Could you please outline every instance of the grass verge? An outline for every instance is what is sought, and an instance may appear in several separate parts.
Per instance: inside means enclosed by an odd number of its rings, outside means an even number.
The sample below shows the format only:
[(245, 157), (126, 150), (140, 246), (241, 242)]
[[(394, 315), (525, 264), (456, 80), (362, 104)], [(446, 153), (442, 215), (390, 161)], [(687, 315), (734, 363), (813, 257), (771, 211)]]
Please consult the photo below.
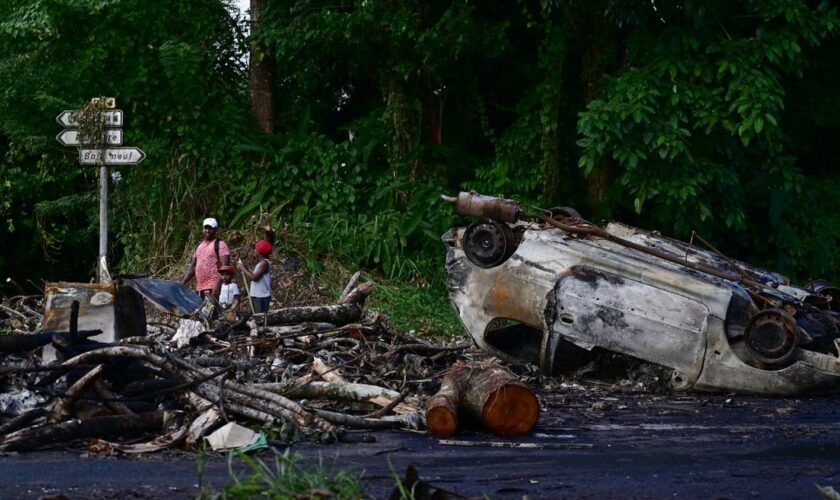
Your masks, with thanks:
[[(366, 305), (367, 309), (379, 312), (387, 316), (394, 327), (403, 332), (414, 331), (417, 335), (445, 339), (465, 332), (449, 302), (443, 267), (443, 254), (437, 266), (434, 260), (418, 263), (404, 257), (401, 262), (406, 271), (395, 277), (388, 277), (381, 271), (365, 271), (363, 280), (375, 283), (375, 288)], [(313, 236), (301, 227), (282, 226), (279, 251), (286, 255), (297, 255), (315, 287), (328, 297), (337, 298), (356, 269), (348, 266), (350, 257), (326, 253), (312, 242)]]
[(369, 299), (368, 307), (387, 315), (392, 325), (401, 331), (414, 331), (417, 336), (445, 339), (465, 332), (450, 304), (444, 285), (432, 284), (423, 286), (410, 282), (395, 280), (378, 279), (374, 275), (371, 279), (376, 285), (375, 293)]
[[(288, 450), (282, 453), (276, 453), (273, 462), (267, 462), (243, 453), (230, 453), (228, 461), (231, 482), (219, 491), (204, 482), (204, 455), (200, 452), (196, 464), (201, 488), (197, 498), (204, 500), (250, 499), (255, 498), (300, 499), (317, 498), (358, 499), (363, 497), (357, 477), (348, 470), (328, 471), (321, 462), (316, 466), (306, 466), (298, 462), (298, 456)], [(235, 459), (240, 460), (247, 468), (244, 474), (233, 471)]]

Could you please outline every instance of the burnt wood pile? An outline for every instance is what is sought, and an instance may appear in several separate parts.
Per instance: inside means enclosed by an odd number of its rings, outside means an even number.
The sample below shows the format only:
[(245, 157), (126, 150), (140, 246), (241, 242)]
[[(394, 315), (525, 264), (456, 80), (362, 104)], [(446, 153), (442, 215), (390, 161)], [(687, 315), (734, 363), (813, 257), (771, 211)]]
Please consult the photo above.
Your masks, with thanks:
[[(340, 440), (347, 429), (425, 428), (425, 401), (440, 388), (442, 377), (456, 360), (473, 358), (469, 341), (441, 345), (394, 330), (383, 316), (363, 309), (372, 286), (365, 283), (345, 292), (336, 304), (276, 309), (265, 315), (249, 315), (232, 321), (160, 316), (148, 320), (148, 336), (129, 338), (106, 344), (87, 339), (93, 332), (75, 331), (75, 322), (71, 320), (71, 332), (40, 332), (39, 297), (20, 297), (3, 301), (0, 314), (4, 327), (0, 342), (0, 451), (23, 451), (84, 444), (94, 451), (146, 452), (170, 447), (193, 448), (209, 433), (229, 421), (273, 431), (272, 438), (288, 442), (300, 439)], [(50, 344), (59, 358), (47, 364), (41, 358), (41, 346)]]

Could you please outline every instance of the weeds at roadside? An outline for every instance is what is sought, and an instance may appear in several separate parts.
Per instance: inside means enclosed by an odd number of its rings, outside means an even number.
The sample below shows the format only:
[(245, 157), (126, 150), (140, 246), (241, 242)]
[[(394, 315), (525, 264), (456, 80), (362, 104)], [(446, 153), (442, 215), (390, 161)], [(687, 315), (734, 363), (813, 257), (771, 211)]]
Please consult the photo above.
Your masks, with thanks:
[(371, 309), (379, 311), (387, 315), (394, 327), (401, 331), (409, 331), (414, 330), (417, 335), (445, 339), (464, 332), (456, 314), (450, 305), (444, 284), (422, 286), (416, 283), (385, 279), (375, 282), (377, 289), (371, 297), (368, 304)]
[[(322, 498), (355, 499), (363, 498), (357, 477), (347, 470), (329, 472), (320, 460), (317, 466), (307, 466), (300, 464), (298, 456), (288, 450), (275, 454), (273, 464), (243, 453), (229, 453), (228, 458), (228, 467), (230, 483), (217, 492), (204, 478), (204, 469), (206, 461), (205, 451), (201, 449), (197, 455), (196, 464), (200, 490), (196, 498), (204, 500), (266, 498)], [(234, 469), (235, 458), (239, 460), (248, 468), (244, 473), (237, 473)]]

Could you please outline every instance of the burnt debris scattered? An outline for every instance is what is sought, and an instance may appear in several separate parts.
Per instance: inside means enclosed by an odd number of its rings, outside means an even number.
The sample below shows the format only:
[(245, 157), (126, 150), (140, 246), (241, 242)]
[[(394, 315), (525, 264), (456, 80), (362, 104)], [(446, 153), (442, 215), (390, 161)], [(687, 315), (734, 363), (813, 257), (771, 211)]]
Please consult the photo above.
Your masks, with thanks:
[[(232, 320), (203, 318), (197, 303), (180, 305), (195, 311), (186, 318), (178, 303), (187, 296), (179, 283), (124, 280), (112, 285), (48, 284), (46, 297), (17, 297), (4, 300), (0, 308), (5, 335), (0, 336), (0, 393), (0, 451), (23, 451), (85, 444), (93, 451), (138, 453), (172, 447), (195, 448), (207, 434), (231, 422), (269, 431), (274, 439), (288, 442), (304, 439), (326, 442), (342, 439), (346, 429), (425, 429), (425, 400), (439, 388), (442, 376), (456, 360), (469, 358), (470, 342), (434, 343), (393, 329), (384, 317), (363, 308), (372, 287), (369, 283), (349, 287), (336, 304), (275, 309), (264, 315), (246, 315)], [(130, 305), (137, 291), (159, 308), (147, 318)], [(142, 321), (142, 335), (129, 335), (113, 325)], [(43, 329), (49, 319), (55, 326), (53, 330)]]

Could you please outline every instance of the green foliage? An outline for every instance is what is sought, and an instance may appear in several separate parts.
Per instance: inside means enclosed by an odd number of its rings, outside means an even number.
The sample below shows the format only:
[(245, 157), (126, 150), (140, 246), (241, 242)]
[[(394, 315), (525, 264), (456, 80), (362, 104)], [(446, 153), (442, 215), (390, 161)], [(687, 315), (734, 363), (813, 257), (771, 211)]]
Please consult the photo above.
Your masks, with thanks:
[[(96, 192), (96, 169), (76, 165), (76, 151), (59, 147), (53, 138), (59, 130), (53, 118), (63, 109), (78, 109), (93, 96), (113, 95), (126, 115), (125, 144), (141, 146), (149, 156), (142, 166), (125, 168), (111, 200), (112, 239), (118, 242), (112, 263), (124, 252), (123, 269), (144, 271), (160, 269), (161, 259), (148, 260), (150, 256), (174, 257), (186, 236), (180, 221), (193, 222), (207, 212), (220, 210), (217, 194), (229, 168), (243, 168), (244, 159), (232, 153), (236, 130), (243, 130), (246, 120), (241, 38), (224, 2), (170, 2), (66, 0), (44, 1), (9, 0), (0, 14), (0, 132), (5, 155), (0, 162), (0, 172), (7, 181), (0, 193), (0, 202), (6, 222), (2, 239), (26, 240), (36, 226), (31, 221), (36, 215), (40, 246), (34, 253), (29, 245), (11, 245), (20, 270), (33, 272), (26, 278), (77, 279), (85, 280), (95, 253), (96, 204), (74, 205), (74, 211), (47, 210), (84, 193)], [(39, 255), (64, 264), (42, 268), (37, 264)]]
[[(209, 486), (203, 485), (198, 497), (204, 499), (247, 499), (259, 497), (274, 498), (320, 498), (328, 496), (340, 499), (359, 499), (362, 495), (356, 475), (349, 470), (330, 471), (321, 463), (314, 467), (301, 465), (298, 457), (287, 449), (284, 453), (275, 453), (273, 463), (267, 463), (259, 458), (255, 458), (243, 453), (230, 453), (228, 459), (231, 482), (220, 491), (215, 491)], [(246, 477), (236, 473), (233, 466), (242, 463), (249, 469)], [(203, 459), (200, 457), (197, 464), (200, 478), (203, 472)]]
[[(614, 203), (631, 209), (655, 226), (684, 237), (696, 229), (708, 238), (726, 242), (729, 250), (767, 265), (781, 265), (781, 271), (815, 271), (803, 240), (827, 238), (817, 231), (840, 226), (838, 216), (810, 208), (803, 193), (808, 167), (789, 154), (790, 142), (784, 126), (786, 89), (792, 79), (801, 77), (804, 66), (803, 47), (812, 47), (837, 30), (837, 14), (824, 3), (813, 9), (803, 2), (767, 2), (758, 0), (737, 3), (738, 11), (729, 3), (690, 3), (683, 9), (665, 7), (657, 11), (658, 19), (636, 29), (628, 41), (628, 67), (609, 81), (598, 98), (589, 103), (578, 123), (583, 151), (578, 164), (587, 175), (604, 162), (618, 165)], [(782, 214), (785, 207), (798, 206), (799, 214)], [(836, 264), (819, 258), (825, 272)]]
[(369, 300), (368, 307), (387, 315), (392, 325), (400, 331), (414, 331), (417, 336), (444, 339), (464, 332), (456, 313), (450, 305), (446, 289), (440, 278), (435, 277), (428, 281), (415, 279), (411, 281), (399, 280), (387, 280), (375, 281), (376, 290)]
[[(262, 212), (294, 229), (296, 248), (312, 271), (335, 258), (347, 267), (370, 269), (383, 275), (383, 306), (406, 312), (399, 321), (419, 330), (448, 329), (452, 321), (433, 312), (444, 302), (440, 234), (457, 221), (437, 196), (467, 188), (511, 197), (536, 206), (572, 205), (593, 218), (610, 217), (684, 238), (694, 230), (731, 255), (805, 278), (820, 276), (837, 279), (840, 215), (831, 208), (839, 182), (840, 101), (836, 95), (837, 12), (829, 3), (759, 0), (666, 3), (563, 0), (516, 2), (426, 0), (415, 2), (287, 0), (269, 1), (247, 40), (228, 0), (169, 2), (82, 0), (8, 0), (0, 14), (0, 237), (8, 251), (0, 259), (4, 273), (28, 272), (20, 278), (87, 279), (96, 250), (96, 171), (76, 165), (76, 152), (56, 146), (54, 116), (64, 109), (78, 109), (94, 96), (112, 95), (126, 112), (125, 143), (142, 147), (149, 157), (141, 166), (121, 169), (122, 181), (111, 185), (111, 261), (121, 271), (172, 275), (184, 266), (199, 234), (198, 220), (215, 215), (226, 228), (242, 228)], [(247, 43), (254, 43), (253, 60), (271, 59), (276, 64), (274, 134), (257, 133), (248, 121)]]

